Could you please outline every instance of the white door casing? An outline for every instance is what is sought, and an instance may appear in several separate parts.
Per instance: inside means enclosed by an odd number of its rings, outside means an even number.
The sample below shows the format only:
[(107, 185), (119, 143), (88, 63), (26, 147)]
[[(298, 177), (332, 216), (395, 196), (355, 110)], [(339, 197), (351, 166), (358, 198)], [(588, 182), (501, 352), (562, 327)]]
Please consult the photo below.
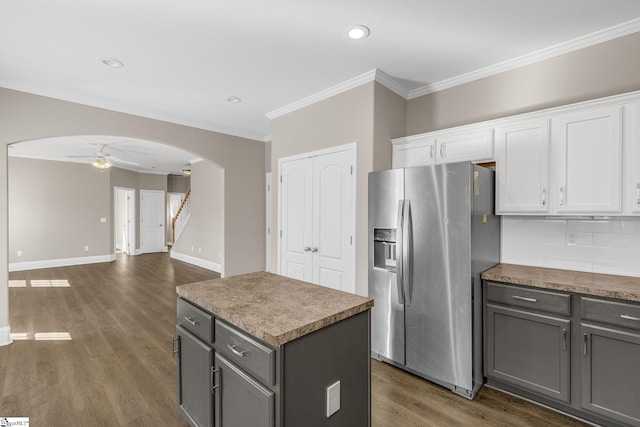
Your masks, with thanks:
[[(135, 189), (114, 187), (114, 231), (115, 235), (114, 240), (117, 249), (121, 250), (127, 255), (135, 255)], [(122, 244), (118, 245), (119, 241)]]
[(140, 248), (142, 253), (162, 252), (167, 250), (165, 243), (165, 195), (164, 191), (148, 190), (140, 190), (140, 223), (141, 221)]
[(355, 293), (355, 178), (355, 144), (349, 145), (279, 160), (280, 179), (279, 204), (279, 273), (287, 276), (333, 288)]
[(266, 197), (265, 204), (265, 217), (266, 221), (265, 234), (266, 232), (265, 241), (265, 271), (270, 272), (271, 270), (271, 206), (272, 208), (271, 199), (271, 177), (272, 175), (270, 171), (269, 173), (266, 173), (265, 180), (265, 193)]

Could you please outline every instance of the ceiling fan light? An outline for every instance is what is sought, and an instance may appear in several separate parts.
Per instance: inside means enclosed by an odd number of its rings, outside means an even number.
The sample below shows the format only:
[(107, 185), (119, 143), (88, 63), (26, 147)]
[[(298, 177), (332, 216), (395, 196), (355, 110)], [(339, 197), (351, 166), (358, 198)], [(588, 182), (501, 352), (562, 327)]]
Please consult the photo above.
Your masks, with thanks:
[(109, 168), (113, 165), (112, 164), (109, 160), (105, 159), (96, 159), (90, 164), (94, 167), (100, 169), (105, 169)]
[(191, 175), (192, 172), (191, 169), (186, 169), (186, 168), (182, 170), (182, 173), (186, 175)]

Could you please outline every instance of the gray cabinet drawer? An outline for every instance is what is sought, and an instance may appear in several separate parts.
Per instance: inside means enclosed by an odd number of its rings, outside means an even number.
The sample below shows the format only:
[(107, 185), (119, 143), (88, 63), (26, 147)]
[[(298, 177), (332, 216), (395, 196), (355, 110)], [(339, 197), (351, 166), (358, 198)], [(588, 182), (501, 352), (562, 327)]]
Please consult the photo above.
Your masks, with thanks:
[(581, 300), (581, 318), (587, 320), (625, 327), (628, 328), (640, 330), (640, 304), (635, 304), (618, 302), (582, 297)]
[(504, 284), (492, 282), (487, 282), (486, 295), (488, 301), (545, 312), (567, 316), (571, 316), (571, 295), (566, 294)]
[(276, 350), (266, 346), (229, 325), (215, 319), (216, 349), (234, 363), (268, 385), (275, 385), (275, 360)]
[(177, 319), (179, 324), (206, 342), (213, 343), (214, 339), (213, 316), (207, 312), (197, 307), (185, 300), (178, 298), (177, 301)]

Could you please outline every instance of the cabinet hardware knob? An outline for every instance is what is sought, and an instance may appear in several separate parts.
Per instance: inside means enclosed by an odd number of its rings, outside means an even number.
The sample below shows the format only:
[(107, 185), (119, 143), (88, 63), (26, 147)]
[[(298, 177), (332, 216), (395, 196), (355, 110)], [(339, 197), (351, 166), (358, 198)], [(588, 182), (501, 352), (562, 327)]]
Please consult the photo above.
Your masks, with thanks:
[(309, 246), (303, 248), (304, 252), (308, 252), (311, 251), (311, 247), (307, 247)]
[(311, 247), (311, 252), (313, 253), (318, 252), (318, 248), (317, 247), (313, 247), (312, 249)]
[(561, 186), (560, 189), (560, 205), (564, 205), (564, 195), (565, 191), (563, 186)]
[(194, 326), (197, 326), (199, 323), (199, 321), (194, 319), (194, 318), (189, 316), (185, 316), (184, 319), (188, 322)]
[(640, 205), (640, 183), (637, 184), (636, 193), (636, 204)]
[(583, 334), (583, 353), (586, 357), (587, 356), (588, 346), (588, 336), (585, 332), (585, 334)]
[(434, 147), (433, 143), (430, 147), (430, 158), (433, 159), (434, 157)]
[(517, 295), (512, 295), (512, 298), (518, 300), (529, 302), (533, 302), (533, 303), (537, 302), (537, 299), (534, 298), (524, 297)]
[(441, 144), (440, 147), (440, 156), (441, 158), (445, 156), (445, 144)]
[(235, 345), (229, 345), (228, 343), (227, 347), (236, 355), (240, 357), (245, 357), (246, 355), (246, 351), (242, 350), (238, 350), (238, 347)]
[(218, 369), (213, 366), (211, 368), (210, 380), (211, 388), (211, 393), (213, 394), (215, 393), (215, 389), (219, 387), (219, 385), (215, 383), (214, 375), (217, 371), (218, 373)]
[(619, 316), (623, 319), (636, 321), (640, 321), (640, 318), (624, 314)]
[(567, 349), (567, 330), (565, 329), (563, 329), (563, 350), (566, 351)]
[(546, 206), (546, 189), (542, 189), (542, 205), (545, 206)]

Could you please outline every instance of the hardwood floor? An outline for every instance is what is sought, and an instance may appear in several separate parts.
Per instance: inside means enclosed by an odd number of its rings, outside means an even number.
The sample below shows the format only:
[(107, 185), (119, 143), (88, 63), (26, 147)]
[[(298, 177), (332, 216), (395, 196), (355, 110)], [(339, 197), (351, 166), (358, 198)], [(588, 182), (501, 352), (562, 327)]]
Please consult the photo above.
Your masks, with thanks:
[[(148, 254), (135, 257), (119, 256), (117, 262), (10, 273), (10, 280), (17, 285), (24, 281), (30, 286), (9, 288), (11, 333), (26, 333), (25, 339), (0, 348), (0, 416), (29, 416), (32, 426), (186, 426), (176, 408), (175, 363), (171, 351), (171, 336), (175, 333), (176, 285), (214, 278), (216, 273), (170, 259), (168, 254)], [(580, 422), (494, 390), (483, 388), (474, 401), (469, 401), (428, 382), (385, 364), (372, 360), (372, 414), (374, 427), (405, 426), (579, 426)], [(69, 333), (71, 340), (36, 340), (34, 334), (44, 332)], [(45, 286), (47, 282), (32, 281), (68, 281), (69, 287)]]

